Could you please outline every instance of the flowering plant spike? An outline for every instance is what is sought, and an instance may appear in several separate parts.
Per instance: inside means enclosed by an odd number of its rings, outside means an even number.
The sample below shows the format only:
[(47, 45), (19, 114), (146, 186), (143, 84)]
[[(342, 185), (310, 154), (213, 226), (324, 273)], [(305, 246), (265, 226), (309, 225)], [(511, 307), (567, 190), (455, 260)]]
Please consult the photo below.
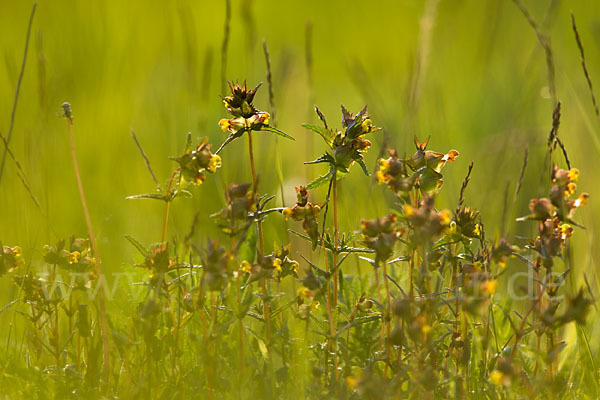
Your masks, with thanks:
[(269, 124), (270, 120), (270, 114), (257, 109), (253, 104), (254, 97), (261, 84), (259, 84), (253, 89), (248, 90), (245, 81), (242, 85), (235, 83), (229, 82), (229, 87), (231, 95), (223, 98), (223, 102), (228, 112), (233, 118), (220, 120), (219, 125), (224, 132), (228, 133), (228, 137), (215, 153), (216, 155), (226, 146), (234, 140), (240, 137), (245, 133), (249, 133), (253, 131), (265, 131), (272, 132), (287, 139), (295, 140), (293, 137), (277, 129)]

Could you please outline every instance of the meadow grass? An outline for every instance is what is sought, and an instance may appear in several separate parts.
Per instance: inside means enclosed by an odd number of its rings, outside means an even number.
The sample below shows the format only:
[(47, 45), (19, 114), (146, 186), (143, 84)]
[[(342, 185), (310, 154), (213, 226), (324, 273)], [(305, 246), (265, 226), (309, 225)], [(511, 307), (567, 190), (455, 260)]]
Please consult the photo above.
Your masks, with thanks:
[[(7, 128), (2, 136), (3, 162), (0, 172), (0, 284), (3, 288), (0, 398), (73, 398), (594, 398), (598, 396), (597, 292), (595, 229), (597, 206), (594, 188), (599, 121), (593, 86), (598, 59), (592, 26), (598, 10), (588, 3), (460, 2), (428, 1), (423, 5), (387, 3), (344, 8), (335, 2), (290, 9), (276, 2), (229, 1), (165, 5), (110, 2), (86, 6), (41, 3), (30, 9), (17, 4), (1, 17), (12, 30), (5, 57)], [(375, 28), (373, 32), (357, 32), (348, 21)], [(289, 20), (285, 28), (268, 21)]]

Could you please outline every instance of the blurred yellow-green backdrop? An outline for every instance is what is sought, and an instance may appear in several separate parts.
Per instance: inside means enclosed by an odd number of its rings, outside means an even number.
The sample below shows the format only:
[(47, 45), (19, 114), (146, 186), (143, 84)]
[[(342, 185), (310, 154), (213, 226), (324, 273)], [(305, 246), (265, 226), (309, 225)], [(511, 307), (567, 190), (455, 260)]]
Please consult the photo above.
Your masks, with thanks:
[[(544, 194), (547, 177), (544, 162), (552, 110), (545, 55), (532, 28), (512, 0), (282, 1), (232, 0), (226, 79), (247, 80), (250, 86), (266, 80), (263, 40), (270, 46), (277, 126), (297, 138), (296, 142), (276, 141), (272, 135), (257, 135), (257, 162), (263, 191), (277, 195), (277, 205), (281, 204), (276, 168), (279, 153), (287, 205), (294, 204), (294, 188), (325, 172), (320, 167), (302, 165), (323, 152), (323, 144), (300, 127), (302, 122), (315, 122), (312, 104), (318, 104), (333, 125), (339, 124), (341, 103), (356, 112), (367, 103), (374, 122), (383, 128), (389, 144), (410, 155), (414, 135), (431, 137), (430, 148), (441, 151), (459, 149), (461, 157), (445, 170), (446, 181), (440, 204), (451, 209), (456, 205), (460, 184), (471, 160), (475, 165), (467, 202), (481, 209), (489, 236), (500, 231), (505, 190), (512, 199), (526, 145), (531, 153), (522, 191), (512, 217), (527, 214), (527, 198)], [(182, 152), (188, 131), (196, 141), (207, 136), (215, 148), (225, 139), (216, 122), (226, 116), (220, 97), (225, 84), (221, 79), (225, 1), (180, 0), (176, 1), (41, 1), (37, 7), (10, 147), (19, 161), (40, 207), (34, 204), (19, 178), (14, 162), (8, 158), (0, 186), (0, 240), (6, 245), (21, 245), (27, 260), (39, 261), (42, 245), (72, 234), (87, 235), (71, 162), (65, 121), (57, 117), (62, 101), (72, 103), (77, 149), (87, 197), (107, 271), (117, 272), (135, 260), (135, 250), (123, 237), (129, 233), (145, 244), (160, 240), (162, 204), (147, 200), (125, 200), (128, 195), (154, 191), (154, 184), (130, 135), (134, 129), (163, 185), (175, 166), (168, 158)], [(594, 113), (571, 26), (570, 11), (576, 16), (592, 81), (600, 88), (600, 6), (596, 0), (533, 0), (525, 3), (540, 27), (550, 38), (555, 67), (556, 93), (563, 106), (560, 132), (573, 164), (581, 170), (580, 188), (591, 194), (590, 204), (578, 216), (587, 229), (575, 239), (575, 283), (582, 283), (583, 272), (596, 283), (600, 202), (595, 183), (599, 177), (600, 125)], [(189, 230), (195, 210), (200, 210), (198, 241), (219, 233), (208, 216), (222, 207), (223, 187), (231, 182), (250, 181), (245, 142), (240, 139), (221, 152), (224, 167), (193, 192), (193, 199), (177, 199), (172, 208), (170, 236), (184, 236)], [(0, 131), (7, 136), (32, 2), (1, 0)], [(357, 229), (360, 219), (385, 214), (391, 199), (357, 169), (342, 183), (341, 228)], [(275, 217), (267, 226), (267, 243), (286, 240), (283, 222)], [(365, 160), (373, 168), (385, 137), (379, 134)], [(269, 111), (266, 84), (258, 93), (256, 104)], [(1, 282), (3, 302), (11, 297), (9, 280)], [(512, 223), (511, 238), (524, 228)], [(326, 193), (319, 191), (312, 196), (322, 201)]]

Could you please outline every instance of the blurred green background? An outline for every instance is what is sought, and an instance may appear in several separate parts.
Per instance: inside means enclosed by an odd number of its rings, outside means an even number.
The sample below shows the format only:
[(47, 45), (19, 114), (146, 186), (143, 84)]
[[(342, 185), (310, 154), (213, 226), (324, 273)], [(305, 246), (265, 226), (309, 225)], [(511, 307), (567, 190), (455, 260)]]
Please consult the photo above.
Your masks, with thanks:
[[(489, 238), (500, 232), (505, 188), (512, 199), (526, 145), (531, 152), (523, 186), (512, 217), (528, 214), (528, 198), (545, 195), (548, 181), (544, 161), (553, 105), (549, 92), (545, 56), (533, 30), (512, 0), (282, 1), (233, 0), (226, 77), (230, 80), (247, 80), (250, 86), (267, 79), (262, 44), (265, 39), (270, 49), (278, 127), (297, 138), (297, 142), (278, 141), (270, 134), (256, 134), (257, 163), (263, 192), (277, 194), (277, 205), (281, 204), (275, 154), (280, 154), (287, 206), (294, 204), (294, 188), (325, 172), (321, 167), (302, 165), (324, 152), (324, 145), (301, 127), (302, 122), (316, 122), (312, 106), (317, 103), (332, 125), (340, 126), (340, 103), (356, 112), (367, 103), (374, 122), (385, 130), (371, 138), (373, 146), (365, 158), (372, 169), (385, 139), (401, 153), (413, 153), (412, 135), (431, 136), (430, 149), (444, 152), (454, 147), (461, 152), (457, 161), (445, 168), (445, 184), (438, 205), (452, 209), (456, 206), (460, 184), (472, 159), (475, 165), (466, 201), (482, 211)], [(119, 272), (136, 260), (135, 250), (123, 237), (129, 233), (146, 245), (160, 239), (163, 205), (151, 200), (126, 200), (125, 196), (154, 191), (154, 184), (130, 135), (133, 128), (163, 185), (176, 165), (166, 157), (182, 153), (188, 131), (196, 142), (207, 135), (216, 148), (226, 138), (216, 123), (227, 115), (222, 104), (221, 56), (226, 1), (52, 1), (38, 2), (11, 145), (42, 208), (33, 203), (20, 180), (14, 163), (8, 158), (0, 186), (0, 240), (6, 245), (20, 245), (27, 260), (38, 263), (43, 245), (73, 234), (87, 235), (70, 156), (65, 121), (57, 117), (62, 101), (72, 103), (77, 149), (87, 197), (107, 272)], [(593, 83), (600, 89), (600, 6), (596, 0), (530, 1), (525, 3), (543, 31), (549, 33), (556, 69), (556, 90), (563, 107), (560, 132), (573, 164), (581, 170), (580, 189), (591, 193), (590, 203), (577, 216), (587, 228), (574, 236), (574, 286), (581, 284), (584, 271), (595, 289), (600, 288), (596, 274), (600, 202), (594, 181), (599, 178), (600, 124), (594, 113), (571, 26), (570, 12), (575, 13)], [(171, 208), (170, 236), (183, 237), (189, 230), (195, 211), (200, 209), (197, 241), (220, 235), (208, 216), (223, 207), (223, 188), (230, 182), (250, 181), (246, 140), (238, 140), (221, 152), (224, 167), (193, 191), (193, 199), (178, 199)], [(1, 0), (0, 130), (6, 137), (22, 57), (31, 2)], [(358, 229), (359, 220), (385, 214), (393, 199), (356, 168), (341, 186), (340, 219), (344, 230)], [(266, 225), (268, 243), (286, 241), (283, 220), (275, 216)], [(0, 282), (0, 299), (5, 303), (15, 295), (8, 278)], [(511, 237), (533, 233), (534, 224), (511, 225)], [(258, 108), (269, 110), (266, 84), (255, 98)], [(321, 188), (312, 197), (321, 202), (326, 195)]]

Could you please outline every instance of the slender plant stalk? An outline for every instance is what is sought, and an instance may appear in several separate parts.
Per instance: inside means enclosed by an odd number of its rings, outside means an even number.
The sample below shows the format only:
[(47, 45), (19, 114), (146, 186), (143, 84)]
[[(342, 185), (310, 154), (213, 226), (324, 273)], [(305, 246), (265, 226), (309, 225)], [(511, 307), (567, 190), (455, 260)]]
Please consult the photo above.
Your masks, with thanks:
[(386, 315), (384, 316), (384, 320), (386, 327), (386, 353), (388, 364), (388, 366), (391, 365), (391, 344), (390, 340), (391, 334), (391, 329), (390, 325), (391, 319), (391, 299), (387, 269), (387, 263), (384, 259), (383, 266), (383, 274), (384, 284), (386, 292)]
[(539, 26), (521, 0), (512, 0), (520, 10), (534, 31), (539, 43), (542, 47), (545, 53), (548, 76), (549, 91), (555, 106), (558, 102), (556, 91), (555, 76), (555, 69), (553, 55), (550, 43), (550, 38), (542, 32)]
[[(72, 120), (71, 107), (69, 103), (63, 103), (64, 115), (66, 119), (69, 136), (71, 152), (78, 189), (90, 240), (96, 262), (96, 270), (98, 277), (98, 285), (102, 286), (103, 280), (102, 263), (95, 235), (93, 230), (92, 223), (85, 196), (76, 153), (74, 137), (72, 125)], [(105, 295), (103, 290), (98, 290), (99, 298), (99, 303), (101, 323), (101, 334), (103, 353), (103, 378), (105, 383), (108, 383), (110, 368), (110, 353), (108, 337), (108, 328), (105, 299)]]
[(198, 298), (201, 303), (200, 316), (204, 339), (205, 369), (205, 380), (207, 388), (208, 396), (210, 399), (214, 398), (212, 381), (213, 381), (211, 365), (210, 340), (210, 334), (204, 308), (205, 307), (206, 297), (204, 293), (204, 287), (205, 273), (204, 271), (198, 285)]
[[(272, 78), (271, 59), (269, 50), (265, 39), (263, 42), (263, 49), (265, 57), (266, 69), (268, 88), (269, 102), (271, 114), (271, 122), (273, 126), (277, 127), (277, 115), (275, 105)], [(275, 140), (275, 165), (279, 182), (279, 186), (281, 198), (282, 207), (286, 206), (283, 184), (283, 175), (281, 169), (281, 159), (279, 151), (279, 139), (276, 135)], [(285, 349), (285, 339), (282, 335), (281, 353), (284, 366), (286, 364)], [(284, 222), (285, 226), (285, 232), (286, 240), (289, 240), (288, 227), (288, 223), (286, 219)], [(279, 313), (279, 320), (282, 327), (283, 325), (283, 313)], [(277, 297), (277, 306), (279, 309), (281, 298)], [(279, 293), (280, 283), (278, 280), (277, 285), (277, 291)]]
[(226, 9), (225, 10), (224, 33), (221, 49), (221, 73), (222, 93), (226, 92), (225, 91), (227, 68), (227, 54), (229, 42), (230, 33), (231, 11), (231, 0), (225, 0)]
[[(270, 306), (268, 302), (268, 291), (265, 277), (261, 277), (261, 286), (263, 297), (263, 317), (265, 321), (266, 327), (267, 346), (270, 347), (271, 337), (271, 329)], [(253, 145), (251, 132), (248, 132), (249, 156), (252, 176), (254, 196), (257, 196), (257, 177), (254, 160)], [(264, 257), (264, 240), (262, 227), (262, 223), (258, 220), (257, 225), (259, 244), (259, 253), (261, 257)]]
[[(383, 300), (381, 296), (381, 287), (379, 275), (379, 268), (375, 268), (375, 274), (376, 290), (379, 304), (383, 304)], [(382, 321), (380, 337), (381, 341), (380, 345), (382, 350), (385, 342), (385, 327), (386, 325), (384, 316), (382, 314)]]
[(580, 54), (581, 63), (583, 71), (589, 90), (596, 117), (600, 122), (600, 111), (594, 94), (592, 82), (587, 68), (584, 51), (583, 45), (581, 40), (579, 34), (576, 24), (574, 14), (571, 12), (572, 27)]
[(335, 171), (333, 175), (333, 213), (334, 235), (334, 249), (332, 257), (333, 257), (333, 267), (335, 271), (333, 293), (333, 307), (336, 308), (337, 306), (338, 292), (338, 280), (337, 278), (338, 274), (337, 270), (338, 248), (339, 236), (338, 221), (337, 198), (337, 171)]
[[(244, 329), (242, 316), (238, 314), (239, 322), (238, 334), (239, 346), (239, 368), (238, 375), (239, 379), (240, 395), (241, 397), (241, 391), (243, 387), (244, 371), (245, 358), (244, 349)], [(236, 284), (237, 290), (237, 301), (238, 313), (240, 313), (242, 296), (241, 293), (241, 276), (238, 276)]]
[[(312, 22), (308, 20), (305, 25), (305, 58), (306, 76), (307, 78), (306, 85), (308, 93), (309, 105), (307, 112), (309, 122), (314, 116), (313, 104), (315, 103), (314, 97), (313, 80), (313, 27)], [(305, 149), (307, 158), (311, 156), (313, 152), (314, 142), (313, 135), (308, 135), (306, 141), (306, 147)], [(305, 179), (310, 179), (307, 174)], [(306, 173), (308, 174), (308, 169), (305, 169)]]
[[(328, 315), (328, 319), (330, 331), (330, 339), (328, 340), (329, 348), (328, 350), (334, 354), (334, 362), (336, 373), (336, 379), (338, 375), (337, 345), (337, 341), (336, 330), (334, 319), (334, 314), (332, 311), (332, 303), (330, 295), (330, 283), (328, 280), (326, 283), (327, 292), (327, 296), (325, 300)], [(337, 270), (334, 265), (330, 270), (330, 268), (323, 238), (320, 234), (320, 241), (324, 256), (325, 262), (326, 272), (330, 272), (334, 274)], [(325, 357), (326, 361), (328, 356), (328, 351), (326, 351)], [(327, 361), (324, 366), (327, 368)], [(333, 275), (329, 275), (330, 277)]]
[(40, 204), (37, 198), (33, 193), (31, 188), (28, 182), (28, 180), (19, 162), (10, 148), (7, 140), (0, 131), (0, 138), (4, 145), (5, 151), (13, 161), (17, 169), (17, 174), (27, 192), (34, 203), (44, 216), (46, 215), (42, 209)]
[[(161, 243), (164, 243), (166, 240), (167, 231), (169, 214), (171, 200), (166, 201), (165, 208), (161, 238)], [(167, 196), (170, 196), (174, 180), (181, 168), (177, 168), (171, 175), (168, 185), (167, 190)]]
[(0, 165), (0, 182), (1, 182), (3, 174), (9, 142), (11, 141), (15, 118), (21, 85), (23, 78), (27, 59), (31, 30), (35, 13), (38, 4), (34, 2), (30, 15), (26, 36), (24, 53), (15, 93), (11, 115), (9, 130), (6, 137), (5, 148)]

